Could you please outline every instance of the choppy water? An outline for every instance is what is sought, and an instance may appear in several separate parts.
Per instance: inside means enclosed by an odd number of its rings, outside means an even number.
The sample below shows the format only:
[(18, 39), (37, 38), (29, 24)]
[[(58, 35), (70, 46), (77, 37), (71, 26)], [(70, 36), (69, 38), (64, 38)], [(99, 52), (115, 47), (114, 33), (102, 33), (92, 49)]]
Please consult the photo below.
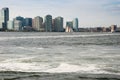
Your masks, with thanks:
[(68, 33), (34, 33), (10, 32), (4, 33), (6, 32), (1, 32), (0, 35), (0, 79), (3, 80), (110, 80), (119, 80), (120, 78), (120, 33)]

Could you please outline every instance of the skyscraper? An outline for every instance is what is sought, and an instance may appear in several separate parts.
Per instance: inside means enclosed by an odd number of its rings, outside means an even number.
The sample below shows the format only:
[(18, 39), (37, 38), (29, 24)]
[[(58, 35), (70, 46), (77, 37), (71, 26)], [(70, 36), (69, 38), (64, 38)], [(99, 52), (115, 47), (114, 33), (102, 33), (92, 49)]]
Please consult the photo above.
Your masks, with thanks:
[(38, 16), (34, 18), (33, 23), (33, 28), (38, 31), (43, 31), (44, 30), (43, 25), (43, 18), (39, 16)]
[(75, 32), (78, 32), (78, 26), (79, 26), (78, 22), (78, 18), (75, 18), (73, 21), (73, 28)]
[(44, 21), (45, 25), (45, 31), (48, 32), (52, 32), (52, 16), (50, 15), (46, 15), (45, 18), (45, 23)]
[(5, 7), (6, 8), (2, 8), (0, 11), (0, 29), (7, 30), (7, 22), (9, 19), (9, 8)]
[(63, 26), (63, 18), (62, 17), (59, 17), (55, 18), (54, 24), (54, 28), (55, 32), (63, 32), (64, 31)]

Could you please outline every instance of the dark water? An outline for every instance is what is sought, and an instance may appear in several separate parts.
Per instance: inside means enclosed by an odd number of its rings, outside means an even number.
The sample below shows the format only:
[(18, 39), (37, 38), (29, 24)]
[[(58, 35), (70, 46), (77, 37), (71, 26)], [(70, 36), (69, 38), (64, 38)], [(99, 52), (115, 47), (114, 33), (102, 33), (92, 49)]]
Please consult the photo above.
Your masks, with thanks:
[(74, 73), (34, 73), (30, 72), (32, 73), (18, 72), (1, 72), (0, 74), (1, 80), (120, 80), (120, 76), (119, 75), (105, 74), (88, 74)]
[(66, 33), (33, 33), (9, 32), (1, 32), (0, 35), (0, 80), (119, 80), (120, 78), (120, 34), (118, 33)]

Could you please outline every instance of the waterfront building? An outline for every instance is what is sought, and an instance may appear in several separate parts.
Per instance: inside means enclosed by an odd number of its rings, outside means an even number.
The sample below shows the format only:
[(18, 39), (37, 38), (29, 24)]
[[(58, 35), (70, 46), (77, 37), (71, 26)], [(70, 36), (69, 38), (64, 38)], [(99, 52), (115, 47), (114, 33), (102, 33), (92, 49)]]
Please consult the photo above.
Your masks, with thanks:
[(118, 25), (112, 25), (111, 28), (111, 32), (116, 32), (117, 26)]
[(34, 18), (33, 23), (33, 28), (38, 31), (42, 31), (40, 32), (44, 31), (43, 22), (43, 18), (39, 16), (38, 16)]
[(24, 17), (18, 16), (14, 19), (15, 20), (13, 21), (18, 20), (17, 23), (19, 21), (21, 23), (20, 30), (23, 30), (25, 25), (25, 21)]
[(106, 27), (102, 27), (102, 32), (107, 32), (107, 28)]
[(48, 32), (52, 32), (52, 16), (51, 15), (47, 15), (46, 14), (44, 23), (45, 25), (45, 31)]
[(18, 20), (14, 20), (14, 30), (17, 31), (22, 31), (23, 30), (22, 27), (23, 29), (22, 25), (22, 21)]
[(96, 30), (96, 32), (103, 32), (103, 28), (101, 27), (97, 27)]
[(34, 23), (35, 22), (34, 19), (32, 19), (32, 28), (34, 28), (35, 30)]
[(64, 31), (63, 24), (63, 18), (61, 17), (56, 17), (54, 21), (54, 31), (57, 32), (63, 32)]
[(0, 29), (7, 30), (7, 22), (9, 19), (9, 8), (5, 7), (6, 8), (2, 8), (0, 11)]
[(14, 30), (14, 22), (11, 20), (10, 19), (7, 23), (7, 29), (10, 30)]
[(66, 27), (69, 27), (73, 29), (73, 22), (72, 21), (68, 21), (67, 23), (66, 21)]
[(65, 33), (66, 32), (73, 32), (73, 29), (72, 28), (67, 26), (66, 29)]
[(52, 31), (55, 32), (55, 19), (52, 19)]
[(73, 22), (72, 21), (68, 21), (67, 23), (66, 21), (66, 32), (73, 32)]
[(117, 27), (116, 32), (120, 32), (120, 27)]
[(73, 28), (75, 32), (76, 32), (80, 31), (78, 29), (79, 23), (78, 22), (78, 18), (74, 18), (76, 19), (73, 19)]
[(25, 18), (24, 21), (25, 24), (24, 25), (25, 27), (29, 27), (27, 26), (32, 27), (32, 18)]

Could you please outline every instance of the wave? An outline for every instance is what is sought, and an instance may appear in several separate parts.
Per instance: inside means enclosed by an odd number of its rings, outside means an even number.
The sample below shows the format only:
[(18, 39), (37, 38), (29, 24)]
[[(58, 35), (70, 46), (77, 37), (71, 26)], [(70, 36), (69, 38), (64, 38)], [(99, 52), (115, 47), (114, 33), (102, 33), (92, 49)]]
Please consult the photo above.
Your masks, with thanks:
[(87, 67), (89, 66), (83, 67), (81, 67), (77, 65), (73, 65), (65, 63), (61, 63), (57, 68), (50, 69), (44, 72), (56, 73), (69, 72), (73, 72), (84, 71), (88, 71), (95, 70), (95, 68), (96, 67), (92, 66)]
[(56, 64), (44, 63), (34, 63), (36, 62), (29, 63), (25, 63), (14, 60), (12, 62), (12, 60), (10, 61), (5, 61), (1, 63), (0, 64), (0, 71), (13, 71), (28, 72), (40, 72), (55, 73), (68, 73), (75, 72), (79, 73), (77, 72), (86, 73), (96, 73), (94, 74), (103, 73), (108, 73), (104, 71), (102, 71), (99, 67), (98, 69), (97, 65), (93, 64), (86, 64), (80, 65), (76, 65), (65, 63), (61, 63), (57, 66), (56, 67), (54, 66), (53, 68), (53, 64), (54, 65)]
[[(27, 51), (39, 51), (45, 49), (43, 47), (22, 47), (22, 46), (19, 46), (19, 47), (14, 47), (15, 49), (19, 49), (19, 50), (27, 50)], [(13, 48), (13, 47), (12, 48)]]
[(68, 38), (81, 37), (89, 37), (102, 36), (110, 36), (117, 35), (115, 36), (119, 35), (120, 35), (120, 34), (91, 34), (93, 35), (90, 34), (88, 35), (65, 35), (51, 36), (30, 36), (16, 37), (2, 37), (0, 40), (9, 40), (13, 39), (11, 40), (16, 39), (33, 39), (34, 38), (36, 39), (39, 38), (37, 39), (42, 38)]

